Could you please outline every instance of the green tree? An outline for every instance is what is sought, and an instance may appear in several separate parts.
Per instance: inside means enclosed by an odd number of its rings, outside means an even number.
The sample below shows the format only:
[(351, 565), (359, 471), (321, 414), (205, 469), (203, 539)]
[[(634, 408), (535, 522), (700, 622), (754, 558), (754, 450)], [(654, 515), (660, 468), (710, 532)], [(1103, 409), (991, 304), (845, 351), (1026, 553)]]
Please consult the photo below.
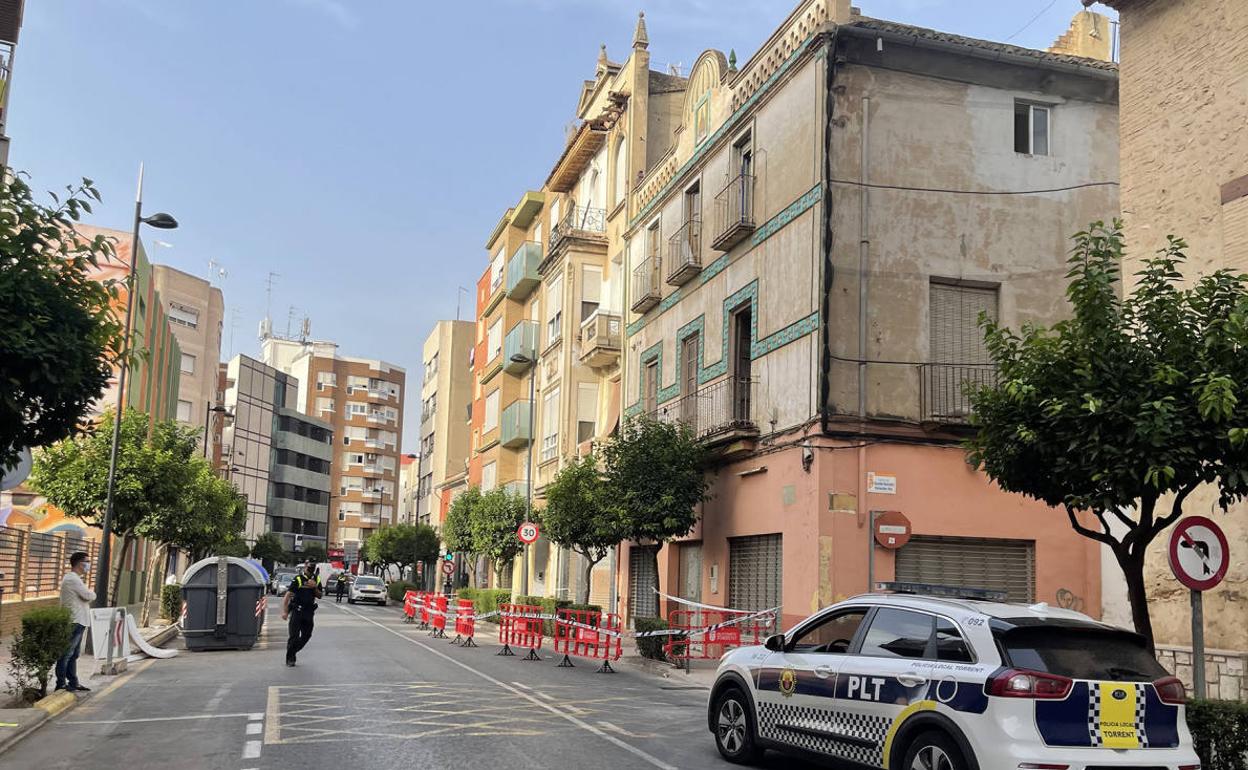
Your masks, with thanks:
[(244, 558), (248, 556), (250, 550), (245, 541), (240, 538), (231, 538), (217, 545), (214, 549), (214, 555), (221, 556), (230, 556)]
[(294, 564), (298, 563), (301, 564), (309, 560), (312, 560), (319, 563), (327, 561), (327, 551), (324, 545), (319, 542), (304, 542), (301, 551), (292, 551), (289, 555), (288, 563)]
[(404, 567), (410, 567), (414, 576), (417, 563), (429, 563), (437, 559), (440, 545), (436, 530), (426, 524), (412, 524), (400, 523), (374, 531), (364, 545), (367, 559), (384, 567), (394, 566), (401, 575)]
[(516, 533), (526, 516), (526, 502), (524, 498), (500, 487), (484, 494), (473, 508), (470, 520), (473, 546), (471, 552), (487, 557), (498, 569), (513, 561), (523, 548)]
[(261, 561), (265, 566), (267, 570), (271, 571), (276, 563), (285, 560), (286, 553), (279, 536), (272, 532), (266, 532), (257, 538), (250, 551), (252, 557)]
[[(454, 497), (441, 526), (441, 537), (448, 551), (464, 554), (466, 558), (479, 557), (474, 551), (471, 522), (473, 509), (480, 503), (481, 495), (478, 487), (470, 486)], [(477, 558), (475, 568), (469, 571), (473, 586), (479, 586), (483, 582), (480, 575), (483, 569), (481, 560)]]
[(598, 458), (591, 454), (563, 467), (546, 488), (546, 506), (542, 513), (542, 530), (550, 541), (580, 554), (586, 561), (583, 583), (578, 587), (577, 602), (588, 603), (592, 570), (624, 537), (623, 522), (618, 510), (612, 504), (608, 488), (598, 466)]
[[(707, 498), (708, 483), (704, 475), (705, 450), (688, 427), (678, 422), (661, 422), (644, 415), (626, 421), (617, 435), (608, 440), (602, 448), (607, 495), (616, 507), (621, 520), (621, 532), (623, 539), (661, 544), (687, 534), (697, 521), (696, 507)], [(658, 559), (656, 551), (652, 556), (654, 579), (651, 587), (658, 592)]]
[(1223, 509), (1248, 493), (1248, 399), (1244, 398), (1248, 379), (1248, 313), (1247, 276), (1221, 270), (1184, 286), (1181, 272), (1187, 244), (1172, 236), (1167, 247), (1145, 262), (1129, 295), (1119, 299), (1119, 267), (1124, 250), (1120, 224), (1097, 223), (1074, 236), (1067, 294), (1073, 316), (1048, 328), (1028, 324), (1019, 333), (983, 319), (988, 350), (998, 369), (997, 384), (970, 390), (978, 431), (966, 443), (969, 459), (1001, 487), (1063, 510), (1075, 532), (1109, 546), (1125, 576), (1135, 629), (1153, 643), (1144, 578), (1145, 554), (1151, 542), (1183, 514), (1185, 501), (1202, 483), (1215, 485)]
[[(182, 515), (196, 447), (196, 431), (166, 420), (150, 423), (147, 414), (128, 408), (122, 418), (114, 499), (113, 533), (123, 540), (117, 555), (110, 603), (116, 602), (120, 570), (135, 539), (155, 522)], [(94, 431), (56, 443), (37, 452), (30, 480), (32, 486), (68, 515), (78, 518), (92, 526), (101, 527), (104, 516), (113, 414), (108, 411)]]
[(45, 446), (78, 433), (92, 405), (103, 393), (122, 350), (122, 329), (110, 305), (118, 295), (113, 284), (92, 279), (95, 269), (115, 256), (113, 244), (102, 235), (88, 240), (75, 234), (73, 225), (101, 199), (92, 182), (85, 179), (79, 187), (69, 187), (63, 200), (53, 196), (54, 206), (35, 204), (29, 187), (19, 175), (9, 175), (8, 181), (0, 182), (0, 393), (0, 467), (13, 464), (21, 448)]

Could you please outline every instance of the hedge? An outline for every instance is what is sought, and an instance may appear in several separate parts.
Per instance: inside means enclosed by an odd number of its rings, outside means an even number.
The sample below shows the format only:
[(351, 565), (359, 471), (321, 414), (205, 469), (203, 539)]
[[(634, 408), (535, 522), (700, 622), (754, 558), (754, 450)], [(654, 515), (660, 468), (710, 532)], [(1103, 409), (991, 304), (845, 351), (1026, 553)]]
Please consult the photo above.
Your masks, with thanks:
[(1200, 758), (1202, 770), (1248, 770), (1248, 704), (1241, 702), (1194, 700), (1187, 703), (1187, 720), (1197, 754)]
[(12, 692), (32, 701), (46, 694), (50, 671), (56, 662), (68, 649), (73, 627), (70, 610), (59, 606), (50, 606), (30, 610), (21, 616), (21, 630), (11, 643), (10, 678)]
[(162, 586), (160, 604), (162, 617), (176, 623), (180, 619), (183, 599), (181, 585), (176, 584)]
[[(687, 637), (683, 634), (668, 636), (638, 637), (636, 641), (638, 652), (642, 657), (663, 661), (669, 661), (664, 651), (664, 645), (673, 640), (682, 640)], [(669, 629), (669, 624), (663, 618), (634, 618), (633, 623), (635, 630), (639, 632)]]
[(402, 602), (408, 590), (420, 590), (419, 586), (405, 580), (396, 580), (388, 584), (387, 591), (390, 601)]
[[(509, 589), (483, 589), (466, 587), (458, 590), (457, 594), (458, 598), (473, 600), (475, 614), (480, 615), (498, 610), (498, 604), (509, 603), (512, 595)], [(491, 622), (498, 623), (497, 617), (487, 619)]]

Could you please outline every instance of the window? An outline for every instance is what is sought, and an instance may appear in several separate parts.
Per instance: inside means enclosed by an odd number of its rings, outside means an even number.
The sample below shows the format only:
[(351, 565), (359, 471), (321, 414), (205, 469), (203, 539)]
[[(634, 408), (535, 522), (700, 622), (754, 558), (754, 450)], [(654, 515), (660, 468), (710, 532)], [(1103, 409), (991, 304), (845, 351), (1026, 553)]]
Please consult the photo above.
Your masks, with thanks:
[(502, 318), (501, 316), (489, 326), (488, 334), (487, 355), (487, 361), (491, 361), (501, 354), (502, 350)]
[(627, 155), (624, 137), (620, 136), (617, 141), (615, 148), (615, 159), (612, 203), (617, 206), (624, 200), (627, 190)]
[(658, 361), (654, 360), (645, 364), (642, 373), (643, 381), (642, 385), (643, 391), (643, 413), (652, 414), (657, 410), (658, 372)]
[(501, 247), (499, 251), (495, 256), (491, 263), (490, 270), (490, 289), (491, 295), (501, 285), (503, 278), (505, 262), (504, 254)]
[(337, 383), (336, 373), (332, 372), (326, 372), (322, 371), (317, 373), (316, 381), (318, 390), (322, 390), (326, 388), (332, 388), (336, 387)]
[(182, 400), (178, 400), (177, 405), (177, 420), (181, 422), (191, 422), (192, 403), (190, 401)]
[(499, 421), (500, 390), (496, 389), (486, 396), (485, 403), (485, 410), (483, 428), (483, 432), (488, 432), (497, 428)]
[(491, 491), (497, 486), (497, 467), (496, 462), (491, 462), (483, 466), (482, 471), (481, 492), (487, 492)]
[(593, 438), (596, 430), (598, 386), (594, 384), (579, 383), (578, 388), (577, 415), (577, 442), (582, 443)]
[(558, 387), (554, 387), (544, 396), (542, 410), (542, 429), (541, 462), (553, 459), (558, 455), (559, 395), (560, 391)]
[(582, 269), (582, 288), (580, 322), (583, 323), (599, 309), (602, 285), (602, 271), (601, 267), (585, 265)]
[(998, 286), (973, 285), (949, 280), (932, 279), (929, 289), (929, 327), (930, 361), (940, 363), (973, 364), (988, 364), (990, 360), (978, 322), (979, 315), (984, 312), (990, 321), (998, 321)]
[(926, 655), (929, 641), (932, 637), (934, 616), (896, 609), (880, 609), (873, 618), (862, 646), (861, 654), (867, 656), (893, 658), (922, 658)]
[(348, 417), (359, 415), (360, 416), (364, 416), (368, 414), (368, 406), (366, 403), (356, 402), (347, 402), (347, 413)]
[(1049, 155), (1050, 117), (1050, 107), (1016, 100), (1014, 112), (1014, 148), (1017, 153), (1045, 156)]
[(540, 246), (542, 244), (544, 227), (543, 226), (543, 221), (539, 219), (535, 224), (531, 240)]
[(182, 374), (194, 374), (195, 370), (196, 356), (188, 353), (182, 353), (181, 356), (180, 369)]
[(196, 309), (170, 301), (169, 308), (169, 320), (174, 323), (194, 329), (198, 327), (198, 320), (199, 314)]
[(972, 663), (973, 659), (968, 646), (953, 622), (945, 618), (938, 617), (936, 621), (936, 652), (938, 660), (962, 663)]
[(710, 95), (709, 90), (699, 101), (695, 107), (694, 113), (695, 133), (695, 142), (700, 143), (706, 139), (708, 133), (710, 118), (710, 102), (709, 97)]
[(556, 229), (559, 222), (560, 212), (560, 199), (556, 196), (551, 202), (550, 207), (551, 241), (554, 242)]
[(855, 610), (835, 615), (802, 632), (791, 641), (789, 649), (800, 652), (842, 654), (848, 651), (856, 633), (866, 614), (866, 610)]
[(363, 453), (353, 452), (347, 452), (343, 454), (344, 463), (347, 465), (363, 465), (365, 457)]
[(316, 400), (316, 407), (318, 415), (322, 415), (326, 413), (334, 413), (335, 403), (333, 398), (318, 397)]
[(559, 339), (561, 335), (563, 288), (563, 282), (562, 275), (556, 275), (549, 283), (546, 294), (546, 345), (552, 344)]
[[(1004, 665), (1078, 679), (1146, 681), (1166, 676), (1166, 672), (1148, 651), (1144, 639), (1130, 632), (1091, 626), (1054, 627), (1050, 626), (1021, 626), (1005, 631), (993, 631), (1005, 656)], [(1013, 619), (1020, 624), (1030, 620)]]

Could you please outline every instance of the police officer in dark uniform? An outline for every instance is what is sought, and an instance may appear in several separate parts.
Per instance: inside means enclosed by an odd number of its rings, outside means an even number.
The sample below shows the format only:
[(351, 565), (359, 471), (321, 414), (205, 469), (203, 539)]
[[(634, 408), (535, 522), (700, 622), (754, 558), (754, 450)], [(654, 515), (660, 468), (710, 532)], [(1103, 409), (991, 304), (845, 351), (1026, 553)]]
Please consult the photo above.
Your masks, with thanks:
[(293, 580), (284, 598), (282, 613), (282, 620), (289, 620), (289, 632), (286, 657), (286, 665), (293, 668), (296, 664), (296, 655), (307, 643), (313, 631), (314, 613), (317, 607), (315, 600), (323, 596), (323, 589), (314, 560), (307, 560), (303, 573), (298, 574)]

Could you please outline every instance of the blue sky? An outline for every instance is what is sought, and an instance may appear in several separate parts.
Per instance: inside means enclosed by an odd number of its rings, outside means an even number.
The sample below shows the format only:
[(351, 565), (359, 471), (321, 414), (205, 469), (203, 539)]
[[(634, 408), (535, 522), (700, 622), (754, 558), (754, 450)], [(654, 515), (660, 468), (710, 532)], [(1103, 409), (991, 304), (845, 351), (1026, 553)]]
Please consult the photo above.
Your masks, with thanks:
[[(223, 266), (227, 314), (222, 352), (256, 354), (256, 329), (266, 310), (265, 278), (275, 271), (271, 310), (275, 329), (285, 331), (290, 307), (311, 318), (314, 337), (338, 341), (344, 354), (383, 358), (407, 367), (410, 387), (419, 384), (422, 342), (435, 319), (455, 317), (458, 286), (472, 288), (486, 264), (483, 242), (504, 209), (546, 177), (574, 111), (580, 81), (592, 76), (600, 43), (616, 61), (626, 57), (638, 9), (646, 10), (653, 67), (692, 63), (706, 48), (735, 49), (744, 62), (796, 4), (796, 0), (483, 0), (28, 0), (10, 99), (11, 164), (30, 173), (36, 190), (58, 189), (87, 175), (96, 181), (106, 199), (92, 223), (126, 230), (130, 218), (137, 165), (147, 163), (146, 210), (174, 213), (182, 228), (144, 238), (153, 259), (208, 278), (210, 259)], [(1047, 47), (1083, 6), (1076, 0), (859, 0), (863, 14), (1032, 47)], [(417, 420), (409, 409), (403, 448), (415, 451)], [(471, 292), (463, 299), (463, 317), (472, 316)], [(152, 247), (154, 237), (172, 246)]]

